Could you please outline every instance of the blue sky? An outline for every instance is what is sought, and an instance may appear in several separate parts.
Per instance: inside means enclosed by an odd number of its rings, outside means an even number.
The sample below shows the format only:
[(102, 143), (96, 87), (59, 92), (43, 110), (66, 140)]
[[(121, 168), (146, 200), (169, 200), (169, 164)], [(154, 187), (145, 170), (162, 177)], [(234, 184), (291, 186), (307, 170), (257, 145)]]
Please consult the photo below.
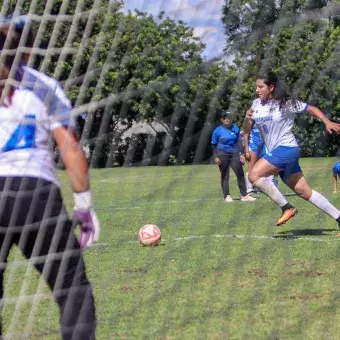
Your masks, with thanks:
[(223, 28), (221, 21), (221, 11), (224, 0), (124, 0), (124, 11), (137, 9), (157, 16), (159, 12), (164, 11), (166, 16), (176, 20), (182, 20), (188, 23), (194, 30), (195, 35), (201, 38), (202, 41), (206, 44), (206, 48), (203, 53), (206, 58), (221, 57), (225, 46), (225, 38)]

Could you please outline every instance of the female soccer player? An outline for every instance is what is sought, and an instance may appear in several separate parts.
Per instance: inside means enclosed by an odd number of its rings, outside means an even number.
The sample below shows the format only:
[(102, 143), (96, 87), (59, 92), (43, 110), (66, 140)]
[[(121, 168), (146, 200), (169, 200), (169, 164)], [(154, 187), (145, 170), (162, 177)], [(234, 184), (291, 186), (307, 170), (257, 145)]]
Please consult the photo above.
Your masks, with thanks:
[(245, 161), (243, 153), (242, 141), (240, 135), (240, 130), (233, 122), (232, 116), (229, 112), (221, 111), (220, 116), (221, 125), (219, 126), (213, 131), (211, 143), (214, 149), (215, 161), (219, 168), (221, 176), (221, 183), (222, 191), (224, 196), (225, 202), (232, 202), (233, 200), (230, 195), (229, 184), (229, 177), (230, 167), (232, 168), (237, 178), (237, 181), (241, 195), (241, 201), (255, 201), (256, 199), (247, 194), (243, 169), (242, 166)]
[(320, 119), (324, 123), (328, 133), (336, 132), (340, 133), (340, 125), (332, 122), (317, 108), (295, 99), (288, 95), (281, 84), (275, 73), (269, 72), (264, 74), (259, 75), (256, 80), (256, 92), (260, 98), (254, 100), (250, 110), (247, 113), (244, 124), (244, 131), (248, 134), (255, 123), (259, 128), (269, 151), (263, 157), (256, 162), (249, 175), (249, 179), (253, 186), (258, 188), (274, 201), (282, 210), (282, 214), (277, 222), (277, 226), (284, 224), (291, 218), (297, 214), (297, 209), (293, 207), (271, 181), (267, 179), (268, 176), (279, 174), (285, 184), (300, 196), (331, 216), (339, 223), (340, 211), (333, 206), (325, 197), (310, 188), (301, 170), (299, 163), (300, 150), (292, 131), (295, 114), (300, 114), (306, 112)]
[[(92, 205), (87, 164), (86, 158), (74, 134), (75, 124), (70, 103), (59, 84), (53, 79), (42, 73), (26, 66), (20, 46), (33, 47), (32, 34), (26, 34), (30, 24), (26, 16), (8, 19), (0, 18), (0, 45), (1, 53), (0, 74), (1, 82), (0, 91), (2, 98), (0, 109), (0, 262), (0, 298), (3, 299), (3, 278), (8, 255), (12, 245), (16, 244), (41, 274), (49, 286), (60, 309), (61, 334), (64, 340), (94, 340), (96, 325), (95, 308), (91, 285), (86, 276), (82, 250), (98, 239), (100, 226)], [(51, 151), (52, 138), (57, 143), (73, 189), (75, 204), (73, 222), (69, 218), (62, 199), (59, 182), (55, 170), (53, 155)], [(75, 239), (73, 223), (80, 224), (80, 240)], [(14, 79), (9, 79), (12, 73)], [(17, 86), (12, 86), (14, 80)], [(0, 339), (2, 334), (0, 324)], [(17, 54), (10, 53), (16, 50)]]

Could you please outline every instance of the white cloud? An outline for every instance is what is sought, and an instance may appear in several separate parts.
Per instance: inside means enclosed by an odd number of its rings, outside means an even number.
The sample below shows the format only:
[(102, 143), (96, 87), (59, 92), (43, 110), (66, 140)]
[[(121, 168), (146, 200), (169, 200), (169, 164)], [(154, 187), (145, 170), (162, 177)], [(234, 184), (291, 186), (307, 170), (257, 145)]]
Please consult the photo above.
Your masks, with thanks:
[[(223, 27), (220, 20), (222, 7), (224, 0), (124, 0), (125, 4), (124, 11), (137, 9), (151, 14), (156, 16), (162, 11), (164, 11), (166, 16), (176, 20), (182, 20), (186, 22), (194, 28), (194, 34), (199, 37), (207, 46), (204, 52), (204, 55), (211, 58), (221, 54), (223, 50), (225, 38), (224, 36)], [(215, 48), (217, 44), (219, 48)]]
[(195, 27), (194, 30), (194, 34), (195, 36), (203, 39), (208, 37), (209, 36), (213, 34), (213, 35), (217, 32), (217, 28), (214, 26), (204, 26), (202, 27)]

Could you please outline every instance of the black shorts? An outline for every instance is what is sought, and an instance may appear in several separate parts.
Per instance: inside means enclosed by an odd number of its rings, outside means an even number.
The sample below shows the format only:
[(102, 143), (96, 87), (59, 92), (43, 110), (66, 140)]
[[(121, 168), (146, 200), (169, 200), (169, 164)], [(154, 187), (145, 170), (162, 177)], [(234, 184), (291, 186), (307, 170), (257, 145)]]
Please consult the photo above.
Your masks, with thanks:
[(9, 250), (13, 244), (18, 244), (21, 249), (27, 257), (39, 256), (62, 251), (66, 249), (79, 249), (79, 245), (73, 232), (72, 223), (69, 219), (67, 212), (65, 208), (59, 187), (55, 184), (43, 179), (28, 177), (0, 177), (0, 265), (6, 262)]

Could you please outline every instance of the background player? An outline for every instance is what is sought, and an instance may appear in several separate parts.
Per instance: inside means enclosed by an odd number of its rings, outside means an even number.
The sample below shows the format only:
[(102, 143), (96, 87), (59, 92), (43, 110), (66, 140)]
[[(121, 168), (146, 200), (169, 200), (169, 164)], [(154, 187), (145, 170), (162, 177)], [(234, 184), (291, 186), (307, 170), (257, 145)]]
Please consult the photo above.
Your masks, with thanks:
[(338, 177), (340, 174), (340, 161), (339, 161), (335, 163), (332, 169), (332, 177), (333, 193), (337, 193), (337, 183)]

